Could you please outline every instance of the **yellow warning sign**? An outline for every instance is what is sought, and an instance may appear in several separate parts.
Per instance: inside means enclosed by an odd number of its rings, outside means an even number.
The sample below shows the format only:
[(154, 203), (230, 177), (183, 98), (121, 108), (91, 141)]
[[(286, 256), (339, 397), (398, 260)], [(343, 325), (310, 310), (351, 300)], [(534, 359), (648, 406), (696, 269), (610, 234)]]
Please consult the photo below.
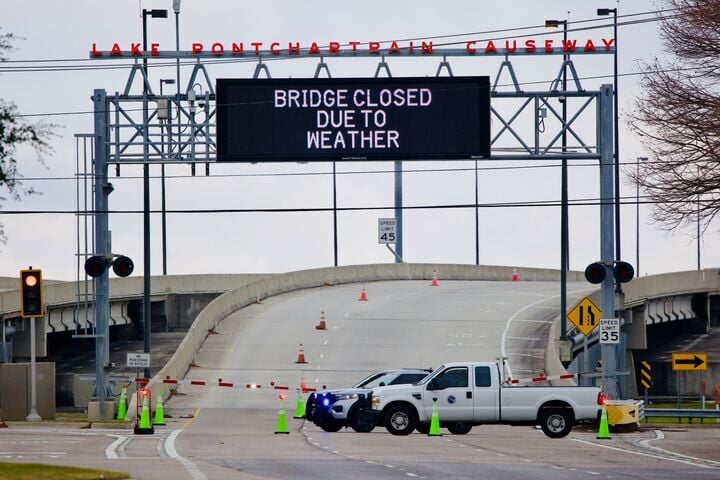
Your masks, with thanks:
[(640, 382), (643, 387), (647, 390), (651, 388), (652, 384), (651, 365), (646, 361), (641, 361), (640, 376)]
[(698, 371), (707, 369), (707, 353), (672, 353), (672, 370), (681, 370)]
[(567, 312), (567, 318), (583, 335), (587, 336), (599, 325), (602, 314), (602, 312), (588, 297), (584, 297), (571, 311)]

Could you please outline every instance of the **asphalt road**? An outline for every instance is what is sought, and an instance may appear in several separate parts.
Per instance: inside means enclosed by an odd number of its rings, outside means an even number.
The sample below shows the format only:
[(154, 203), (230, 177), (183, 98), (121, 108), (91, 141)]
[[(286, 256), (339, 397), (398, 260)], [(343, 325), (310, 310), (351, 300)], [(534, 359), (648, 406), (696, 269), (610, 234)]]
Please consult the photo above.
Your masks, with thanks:
[[(151, 437), (135, 437), (129, 431), (71, 433), (80, 443), (64, 445), (61, 456), (38, 459), (48, 463), (77, 464), (124, 470), (141, 479), (358, 479), (374, 478), (479, 479), (697, 479), (720, 478), (720, 455), (717, 448), (720, 432), (717, 428), (648, 430), (627, 434), (613, 434), (612, 440), (596, 441), (594, 431), (578, 428), (566, 439), (551, 440), (531, 427), (481, 426), (462, 436), (447, 433), (438, 439), (415, 433), (407, 437), (394, 437), (380, 428), (366, 435), (347, 430), (329, 434), (302, 420), (293, 419), (297, 388), (303, 381), (310, 386), (346, 387), (373, 370), (400, 367), (435, 367), (447, 361), (492, 360), (504, 353), (515, 378), (538, 372), (542, 367), (550, 320), (558, 314), (558, 284), (522, 282), (442, 282), (439, 287), (430, 287), (428, 282), (378, 282), (365, 285), (369, 302), (358, 302), (361, 285), (331, 286), (277, 296), (241, 310), (224, 320), (202, 346), (187, 379), (234, 382), (238, 388), (180, 386), (179, 393), (166, 403), (166, 413), (173, 417)], [(285, 406), (291, 434), (274, 435), (279, 406), (278, 391), (268, 388), (271, 381), (291, 388)], [(0, 428), (0, 441), (22, 438), (40, 440), (62, 435)], [(7, 456), (30, 449), (29, 445), (1, 444)], [(569, 285), (570, 298), (583, 296), (586, 285)], [(324, 310), (328, 330), (314, 329)], [(296, 364), (300, 342), (308, 364)], [(34, 446), (38, 452), (59, 452), (40, 443)], [(244, 388), (249, 382), (263, 385), (260, 389)], [(32, 461), (25, 458), (8, 458), (13, 461)]]

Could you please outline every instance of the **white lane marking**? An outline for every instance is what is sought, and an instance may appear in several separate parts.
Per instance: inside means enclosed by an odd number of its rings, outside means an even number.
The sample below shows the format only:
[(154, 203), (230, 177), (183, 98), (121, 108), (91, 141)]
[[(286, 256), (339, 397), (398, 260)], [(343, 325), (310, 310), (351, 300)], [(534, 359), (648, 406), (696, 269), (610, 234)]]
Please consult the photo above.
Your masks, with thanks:
[(675, 462), (685, 464), (702, 468), (717, 468), (717, 467), (708, 465), (704, 465), (696, 463), (675, 458), (665, 457), (663, 456), (623, 449), (606, 445), (604, 445), (574, 438), (571, 439), (571, 440), (589, 445), (595, 447), (600, 447), (621, 452), (642, 456)]
[(555, 466), (551, 466), (551, 468), (558, 470), (564, 470), (564, 468), (563, 467)]
[(327, 340), (325, 340), (323, 344), (323, 345), (327, 345), (329, 341)]
[[(515, 312), (507, 321), (505, 328), (501, 337), (501, 357), (507, 357), (506, 350), (505, 341), (511, 326), (512, 322), (517, 320), (518, 315), (525, 311), (553, 298), (558, 298), (560, 295), (553, 295), (540, 300), (539, 300), (528, 305)], [(582, 292), (594, 290), (596, 288), (586, 288), (584, 289), (568, 292), (568, 295), (573, 295)], [(512, 378), (513, 377), (511, 368), (508, 361), (506, 364), (505, 369), (508, 376)]]
[(65, 455), (68, 453), (64, 452), (0, 452), (0, 455), (54, 455)]
[(181, 463), (186, 470), (191, 476), (193, 480), (208, 480), (208, 477), (202, 472), (198, 468), (193, 462), (179, 455), (174, 446), (174, 441), (180, 433), (182, 431), (178, 429), (173, 431), (167, 438), (165, 442), (165, 450), (170, 458), (174, 459)]
[(417, 477), (417, 475), (413, 473), (409, 472), (407, 472), (406, 475), (412, 477)]
[(319, 356), (319, 358), (324, 358), (324, 353), (321, 353)]
[(105, 453), (107, 459), (118, 459), (119, 457), (116, 450), (122, 443), (124, 443), (127, 438), (126, 436), (112, 435), (107, 435), (112, 437), (116, 437), (116, 440), (110, 445), (106, 448)]
[(506, 339), (517, 340), (537, 341), (540, 341), (541, 339), (542, 338), (536, 337), (521, 337), (511, 336), (507, 336)]
[[(548, 324), (552, 323), (552, 320), (541, 320), (521, 319), (517, 319), (514, 321), (524, 323), (531, 323)], [(533, 308), (540, 309), (548, 309), (559, 310), (559, 308), (549, 307), (535, 307)]]
[(395, 467), (394, 465), (386, 464), (385, 466), (388, 468), (395, 468)]
[(364, 461), (369, 464), (376, 464), (376, 462), (369, 460)]
[(665, 436), (663, 432), (659, 430), (653, 430), (656, 436), (655, 438), (647, 439), (638, 442), (645, 447), (654, 451), (671, 455), (690, 459), (714, 464), (720, 466), (720, 462), (718, 462), (702, 458), (696, 457), (691, 456), (674, 452), (658, 447), (649, 444), (649, 442), (657, 440), (661, 440), (665, 438)]
[(600, 473), (598, 472), (590, 471), (586, 471), (586, 473), (593, 475), (600, 475)]

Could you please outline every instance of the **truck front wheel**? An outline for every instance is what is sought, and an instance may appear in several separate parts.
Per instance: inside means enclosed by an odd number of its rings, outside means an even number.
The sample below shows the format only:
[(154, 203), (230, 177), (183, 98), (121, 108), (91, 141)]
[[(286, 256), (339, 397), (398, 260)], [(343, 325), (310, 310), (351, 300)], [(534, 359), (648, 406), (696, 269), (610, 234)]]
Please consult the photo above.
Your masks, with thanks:
[(459, 435), (466, 434), (470, 432), (472, 428), (472, 424), (464, 422), (455, 422), (447, 425), (447, 429), (453, 434)]
[(540, 424), (543, 432), (550, 438), (561, 438), (566, 436), (572, 431), (572, 419), (570, 413), (563, 409), (548, 409), (542, 414)]
[(384, 420), (385, 426), (389, 433), (396, 435), (408, 435), (413, 432), (417, 424), (417, 415), (413, 408), (403, 405), (396, 405), (398, 406), (391, 407), (385, 414)]

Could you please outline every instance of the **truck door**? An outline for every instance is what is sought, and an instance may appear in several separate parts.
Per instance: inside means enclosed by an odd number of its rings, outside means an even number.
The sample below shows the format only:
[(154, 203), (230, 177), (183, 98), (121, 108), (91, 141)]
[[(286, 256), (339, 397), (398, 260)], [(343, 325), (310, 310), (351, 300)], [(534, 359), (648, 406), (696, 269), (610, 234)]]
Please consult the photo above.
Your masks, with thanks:
[(470, 385), (468, 367), (464, 366), (448, 368), (433, 378), (427, 385), (423, 397), (423, 402), (426, 418), (430, 420), (433, 404), (433, 398), (437, 398), (438, 404), (438, 415), (441, 422), (452, 421), (467, 421), (473, 418), (473, 391)]
[(497, 404), (498, 398), (497, 387), (493, 385), (493, 379), (491, 370), (489, 366), (476, 366), (474, 370), (475, 378), (473, 391), (474, 405), (474, 420), (478, 422), (493, 422), (498, 420), (498, 411)]

